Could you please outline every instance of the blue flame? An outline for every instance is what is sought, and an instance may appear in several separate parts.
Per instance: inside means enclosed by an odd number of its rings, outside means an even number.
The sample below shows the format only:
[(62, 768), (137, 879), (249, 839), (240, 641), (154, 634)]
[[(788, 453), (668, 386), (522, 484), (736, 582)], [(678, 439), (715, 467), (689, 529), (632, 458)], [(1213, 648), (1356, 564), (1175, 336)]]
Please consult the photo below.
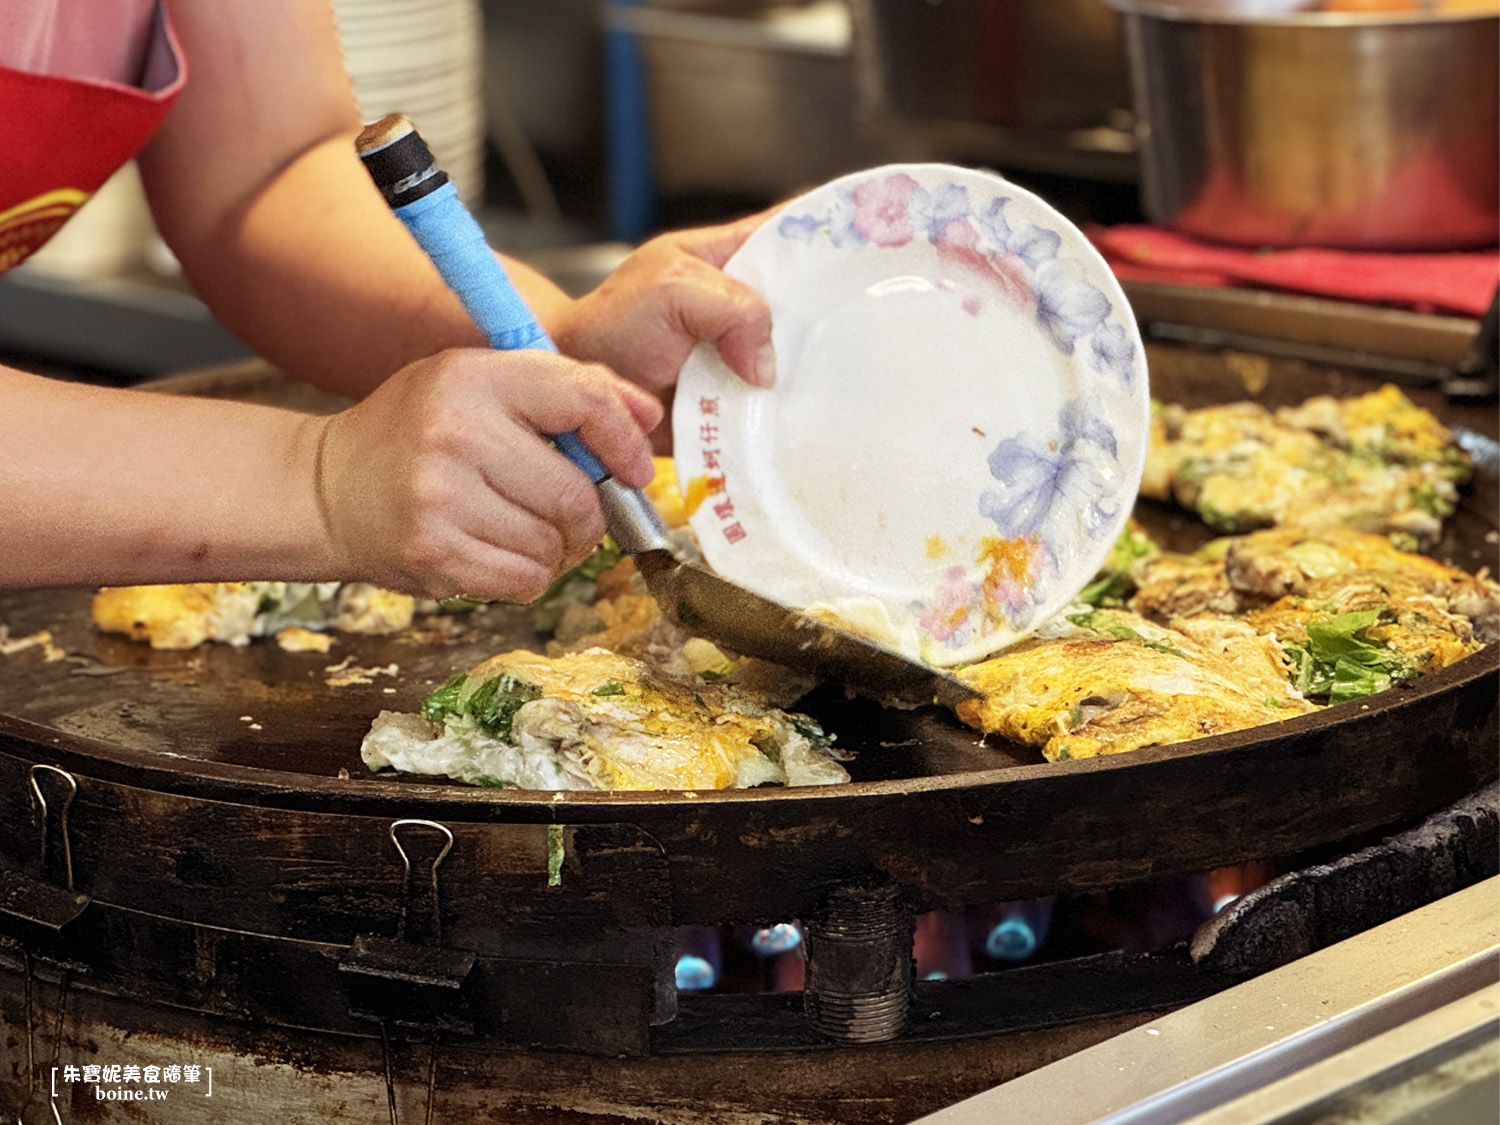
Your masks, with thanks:
[(799, 927), (794, 923), (779, 923), (755, 930), (750, 938), (750, 947), (758, 956), (771, 956), (787, 952), (797, 948), (802, 943), (802, 937)]
[(675, 966), (675, 984), (679, 991), (699, 991), (713, 987), (717, 980), (717, 973), (714, 966), (705, 958), (692, 954), (684, 954), (679, 957)]
[(1030, 957), (1036, 950), (1040, 943), (1034, 927), (1022, 917), (1011, 916), (1006, 918), (990, 929), (985, 942), (986, 953), (995, 960), (1020, 961)]

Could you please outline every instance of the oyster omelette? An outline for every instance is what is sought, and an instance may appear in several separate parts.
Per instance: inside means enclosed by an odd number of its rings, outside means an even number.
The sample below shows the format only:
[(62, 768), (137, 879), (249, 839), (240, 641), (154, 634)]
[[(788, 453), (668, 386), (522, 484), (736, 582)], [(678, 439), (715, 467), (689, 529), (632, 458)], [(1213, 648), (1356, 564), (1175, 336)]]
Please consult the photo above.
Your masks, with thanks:
[[(1316, 711), (1441, 668), (1500, 638), (1500, 588), (1483, 570), (1475, 576), (1407, 549), (1435, 542), (1473, 468), (1448, 431), (1393, 387), (1349, 399), (1318, 398), (1274, 412), (1249, 402), (1190, 411), (1169, 405), (1157, 411), (1142, 496), (1176, 500), (1228, 535), (1188, 556), (1162, 551), (1133, 523), (1121, 536), (1096, 581), (1033, 637), (956, 673), (981, 694), (958, 708), (958, 718), (977, 730), (1034, 747), (1049, 761), (1091, 757), (1238, 730)], [(438, 686), (415, 713), (380, 712), (360, 748), (369, 769), (450, 777), (477, 785), (545, 789), (712, 789), (774, 784), (835, 784), (849, 779), (833, 740), (812, 718), (788, 709), (813, 683), (787, 669), (722, 651), (663, 616), (628, 560), (606, 543), (531, 608), (546, 654), (522, 650), (496, 656)], [(273, 633), (284, 646), (315, 644), (330, 631), (396, 631), (423, 609), (407, 597), (363, 586), (299, 587), (278, 582), (101, 590), (95, 601), (95, 623), (163, 647), (189, 647), (210, 639), (236, 644)], [(661, 458), (650, 494), (682, 551), (693, 553), (671, 460)]]
[(1386, 537), (1345, 528), (1312, 530), (1277, 528), (1213, 541), (1191, 556), (1142, 549), (1138, 529), (1126, 580), (1131, 593), (1066, 610), (1035, 637), (957, 673), (983, 696), (958, 707), (959, 717), (979, 730), (1037, 747), (1049, 761), (1090, 757), (1244, 729), (1357, 699), (1450, 664), (1500, 638), (1500, 584), (1396, 547)]

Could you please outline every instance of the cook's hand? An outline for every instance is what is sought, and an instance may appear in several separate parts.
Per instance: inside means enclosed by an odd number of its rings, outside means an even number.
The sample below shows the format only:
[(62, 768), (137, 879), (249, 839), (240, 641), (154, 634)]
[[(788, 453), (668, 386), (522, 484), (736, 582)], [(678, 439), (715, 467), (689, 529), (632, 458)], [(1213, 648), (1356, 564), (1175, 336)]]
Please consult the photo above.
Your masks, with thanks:
[(369, 581), (418, 595), (445, 597), (462, 593), (522, 603), (537, 599), (557, 574), (585, 557), (605, 534), (605, 524), (592, 483), (542, 436), (574, 431), (621, 483), (638, 488), (650, 483), (654, 469), (645, 433), (660, 420), (660, 403), (605, 369), (541, 351), (502, 352), (459, 348), (404, 367), (358, 405), (326, 420), (318, 456), (319, 501), (341, 573), (362, 575)]
[(573, 303), (551, 325), (554, 338), (563, 352), (581, 359), (607, 363), (615, 372), (648, 390), (659, 393), (672, 385), (689, 353), (699, 341), (714, 341), (726, 364), (753, 386), (770, 386), (775, 378), (770, 309), (757, 293), (721, 272), (724, 263), (772, 212), (768, 211), (725, 225), (659, 235), (633, 251), (596, 289)]

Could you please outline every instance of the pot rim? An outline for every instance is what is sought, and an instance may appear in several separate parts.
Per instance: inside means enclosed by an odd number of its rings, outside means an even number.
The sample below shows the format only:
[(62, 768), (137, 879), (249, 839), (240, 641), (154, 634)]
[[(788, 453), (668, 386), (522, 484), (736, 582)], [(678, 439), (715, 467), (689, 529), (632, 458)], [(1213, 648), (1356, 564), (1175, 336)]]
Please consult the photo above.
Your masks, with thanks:
[(1261, 27), (1355, 29), (1444, 25), (1485, 22), (1500, 24), (1500, 13), (1473, 11), (1357, 12), (1300, 11), (1271, 15), (1260, 15), (1181, 8), (1166, 0), (1102, 0), (1121, 15), (1138, 16), (1185, 24), (1208, 24)]

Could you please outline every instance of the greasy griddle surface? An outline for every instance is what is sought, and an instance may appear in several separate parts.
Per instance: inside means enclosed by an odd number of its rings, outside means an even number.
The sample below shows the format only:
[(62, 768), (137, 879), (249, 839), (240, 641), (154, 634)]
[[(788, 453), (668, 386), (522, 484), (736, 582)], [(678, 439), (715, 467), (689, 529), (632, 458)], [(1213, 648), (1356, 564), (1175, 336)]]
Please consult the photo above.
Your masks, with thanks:
[(509, 607), (483, 607), (468, 615), (422, 619), (399, 634), (383, 638), (338, 634), (329, 654), (285, 652), (269, 637), (241, 647), (210, 643), (188, 651), (164, 651), (94, 629), (90, 619), (91, 590), (42, 590), (0, 595), (0, 621), (8, 625), (13, 638), (46, 629), (68, 656), (49, 663), (39, 647), (6, 658), (0, 689), (0, 711), (50, 728), (125, 748), (297, 773), (336, 775), (340, 769), (365, 771), (358, 754), (359, 742), (380, 709), (415, 710), (422, 697), (453, 673), (498, 652), (537, 644), (522, 612)]
[[(99, 633), (90, 622), (91, 589), (0, 591), (0, 619), (12, 639), (46, 629), (65, 656), (48, 661), (41, 646), (0, 657), (0, 713), (61, 733), (191, 766), (185, 759), (323, 778), (366, 776), (358, 744), (381, 709), (412, 711), (436, 684), (496, 653), (541, 644), (525, 608), (493, 604), (466, 614), (420, 618), (412, 628), (390, 638), (339, 634), (330, 653), (288, 653), (267, 638), (240, 648), (211, 643), (189, 652), (154, 651), (145, 644)], [(1034, 750), (997, 743), (980, 744), (975, 733), (935, 709), (898, 713), (820, 690), (802, 705), (822, 719), (843, 746), (859, 754), (851, 769), (856, 780), (896, 780), (1002, 769), (1041, 762)], [(1287, 361), (1226, 361), (1226, 354), (1154, 346), (1151, 359), (1154, 396), (1192, 406), (1253, 396), (1273, 407), (1320, 393), (1353, 394), (1378, 387), (1380, 381)], [(1469, 568), (1497, 567), (1495, 480), (1481, 476), (1437, 554)], [(286, 401), (314, 411), (336, 405), (290, 385), (265, 367), (252, 366), (177, 384), (175, 389), (263, 401)], [(1188, 549), (1208, 538), (1208, 531), (1185, 513), (1142, 502), (1137, 514), (1161, 540)], [(1454, 407), (1436, 394), (1409, 393), (1449, 421), (1495, 437), (1494, 406)], [(362, 682), (335, 682), (363, 669)]]
[[(97, 632), (90, 622), (90, 590), (44, 590), (0, 594), (0, 617), (13, 638), (46, 629), (67, 656), (49, 662), (40, 646), (5, 657), (0, 685), (0, 713), (124, 749), (276, 771), (335, 777), (343, 770), (356, 777), (369, 774), (359, 758), (359, 744), (379, 710), (416, 711), (422, 698), (456, 671), (466, 669), (499, 652), (542, 646), (525, 608), (492, 604), (464, 614), (419, 617), (412, 627), (388, 638), (339, 634), (330, 653), (289, 653), (267, 637), (242, 647), (208, 644), (184, 652), (152, 650), (147, 644)], [(934, 710), (895, 714), (823, 693), (808, 700), (813, 709), (837, 712), (864, 730), (841, 731), (841, 742), (899, 752), (868, 763), (869, 777), (922, 776), (1003, 766), (1007, 756), (976, 746), (978, 735)], [(1040, 757), (1016, 747), (1020, 760), (1040, 762)]]

